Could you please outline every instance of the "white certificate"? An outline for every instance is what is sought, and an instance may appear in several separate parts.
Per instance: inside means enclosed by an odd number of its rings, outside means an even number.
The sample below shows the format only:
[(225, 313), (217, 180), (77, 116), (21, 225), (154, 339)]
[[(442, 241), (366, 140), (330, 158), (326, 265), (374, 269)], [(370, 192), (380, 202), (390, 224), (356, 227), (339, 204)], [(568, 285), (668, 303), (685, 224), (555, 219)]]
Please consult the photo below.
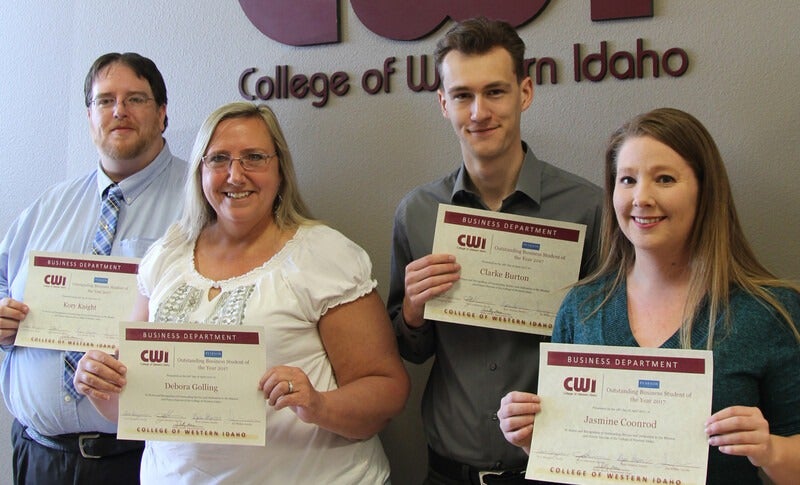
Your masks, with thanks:
[(453, 254), (461, 267), (461, 277), (449, 291), (427, 302), (424, 315), (426, 319), (546, 335), (551, 335), (557, 311), (568, 286), (578, 280), (585, 235), (584, 225), (440, 204), (438, 213), (432, 252)]
[(40, 252), (32, 251), (29, 258), (29, 267), (25, 290), (25, 301), (31, 309), (20, 325), (14, 345), (61, 350), (85, 351), (91, 349), (100, 349), (113, 352), (118, 343), (118, 322), (129, 318), (137, 295), (137, 274), (139, 259), (136, 258)]
[(120, 395), (119, 406), (118, 436), (122, 439), (172, 441), (261, 446), (265, 445), (266, 421), (266, 401), (257, 383), (266, 370), (266, 355), (263, 327), (247, 326), (218, 326), (179, 324), (153, 324), (138, 322), (121, 322), (119, 359), (127, 368), (127, 384)]
[(543, 408), (536, 418), (526, 478), (574, 484), (617, 484), (621, 482), (678, 483), (685, 485), (705, 485), (708, 454), (708, 444), (703, 422), (710, 416), (713, 380), (713, 360), (711, 351), (597, 346), (542, 343), (540, 349), (540, 372), (538, 390)]

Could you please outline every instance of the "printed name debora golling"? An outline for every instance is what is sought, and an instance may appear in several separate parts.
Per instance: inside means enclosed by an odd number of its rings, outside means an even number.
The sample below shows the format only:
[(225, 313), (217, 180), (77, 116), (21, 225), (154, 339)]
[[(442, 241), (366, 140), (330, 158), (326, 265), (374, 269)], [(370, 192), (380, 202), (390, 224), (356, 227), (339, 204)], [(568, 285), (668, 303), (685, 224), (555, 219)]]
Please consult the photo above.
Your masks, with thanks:
[(200, 384), (185, 384), (165, 382), (165, 389), (170, 390), (181, 390), (204, 391), (209, 391), (218, 392), (218, 386), (208, 384), (204, 383)]

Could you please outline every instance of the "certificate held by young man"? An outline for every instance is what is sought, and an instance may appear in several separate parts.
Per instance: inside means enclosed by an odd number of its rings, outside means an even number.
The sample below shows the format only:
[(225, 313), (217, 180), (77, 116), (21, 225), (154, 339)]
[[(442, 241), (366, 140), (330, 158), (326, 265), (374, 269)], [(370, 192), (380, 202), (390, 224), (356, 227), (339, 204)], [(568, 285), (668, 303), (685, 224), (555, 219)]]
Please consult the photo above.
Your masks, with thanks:
[(449, 291), (425, 303), (425, 319), (521, 332), (550, 335), (560, 303), (568, 287), (578, 279), (586, 229), (585, 225), (440, 204), (433, 243), (433, 252), (453, 254), (461, 267), (460, 278)]

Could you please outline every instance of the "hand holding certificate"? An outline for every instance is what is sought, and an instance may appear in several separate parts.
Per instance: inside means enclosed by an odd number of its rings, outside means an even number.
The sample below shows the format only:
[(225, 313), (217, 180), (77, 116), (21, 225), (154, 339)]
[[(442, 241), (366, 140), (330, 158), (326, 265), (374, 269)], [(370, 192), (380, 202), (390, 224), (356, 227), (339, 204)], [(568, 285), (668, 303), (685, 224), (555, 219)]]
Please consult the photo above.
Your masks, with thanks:
[(118, 345), (118, 322), (129, 317), (137, 292), (137, 272), (139, 259), (133, 258), (36, 252), (31, 251), (25, 295), (30, 311), (19, 327), (15, 345), (61, 350), (83, 351), (94, 349), (112, 351)]
[(579, 224), (547, 220), (440, 204), (433, 246), (433, 253), (446, 253), (454, 255), (461, 267), (461, 277), (448, 292), (428, 301), (425, 307), (425, 318), (429, 319), (522, 332), (550, 335), (558, 308), (567, 287), (578, 280), (586, 227)]
[(708, 351), (595, 346), (542, 343), (540, 357), (540, 379), (538, 389), (542, 410), (536, 417), (526, 478), (576, 484), (602, 484), (623, 481), (645, 481), (649, 483), (675, 483), (700, 485), (705, 483), (708, 454), (708, 444), (703, 423), (710, 413), (713, 370), (712, 353)]
[(257, 384), (266, 367), (266, 354), (262, 327), (148, 324), (137, 322), (120, 324), (120, 360), (128, 367), (127, 384), (120, 395), (119, 406), (118, 437), (125, 439), (175, 441), (264, 446), (266, 430), (266, 404)]

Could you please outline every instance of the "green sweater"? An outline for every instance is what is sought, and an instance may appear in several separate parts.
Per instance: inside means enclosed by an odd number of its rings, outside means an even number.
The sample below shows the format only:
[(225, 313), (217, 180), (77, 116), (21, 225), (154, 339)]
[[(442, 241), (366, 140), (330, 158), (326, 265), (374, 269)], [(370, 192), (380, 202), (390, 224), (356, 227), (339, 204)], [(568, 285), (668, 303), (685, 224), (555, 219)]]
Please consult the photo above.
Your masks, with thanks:
[[(727, 331), (721, 317), (716, 324), (713, 350), (714, 358), (714, 375), (712, 413), (734, 405), (759, 407), (768, 422), (772, 434), (788, 436), (800, 433), (800, 345), (785, 322), (758, 300), (741, 290), (734, 290), (730, 302), (731, 328)], [(573, 288), (564, 299), (557, 317), (553, 334), (553, 342), (598, 345), (625, 346), (639, 346), (631, 332), (628, 319), (626, 286), (622, 284), (601, 309), (587, 320), (582, 320), (600, 303), (607, 292), (605, 287), (609, 279)], [(721, 454), (716, 447), (710, 447), (707, 484), (761, 484), (757, 470), (747, 458)], [(796, 326), (800, 324), (800, 294), (789, 289), (772, 288), (771, 292), (788, 310)], [(705, 349), (708, 333), (707, 310), (703, 307), (695, 324), (692, 337), (693, 348)], [(680, 348), (678, 331), (660, 347), (665, 348)]]

